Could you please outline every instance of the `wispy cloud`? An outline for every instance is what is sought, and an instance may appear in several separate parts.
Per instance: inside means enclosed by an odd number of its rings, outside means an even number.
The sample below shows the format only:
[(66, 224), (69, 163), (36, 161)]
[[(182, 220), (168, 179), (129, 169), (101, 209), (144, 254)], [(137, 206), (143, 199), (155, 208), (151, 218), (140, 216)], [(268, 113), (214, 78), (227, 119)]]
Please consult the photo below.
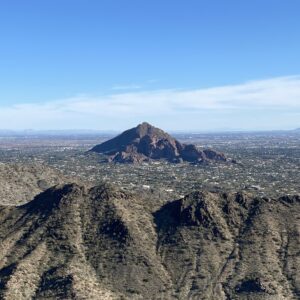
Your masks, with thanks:
[[(100, 97), (85, 95), (78, 96), (71, 98), (35, 104), (31, 103), (14, 105), (6, 107), (0, 107), (0, 127), (5, 128), (93, 128), (118, 129), (128, 124), (146, 120), (153, 121), (157, 124), (176, 129), (193, 128), (197, 129), (214, 127), (251, 128), (257, 127), (266, 128), (267, 126), (276, 128), (280, 126), (287, 127), (299, 126), (297, 119), (300, 112), (300, 76), (290, 76), (261, 80), (251, 81), (240, 84), (201, 89), (189, 90), (174, 89), (150, 91), (135, 91), (115, 93)], [(291, 116), (289, 120), (287, 116)]]
[(142, 88), (142, 86), (137, 84), (130, 84), (126, 85), (116, 85), (112, 87), (112, 90), (120, 91), (123, 90), (137, 90)]

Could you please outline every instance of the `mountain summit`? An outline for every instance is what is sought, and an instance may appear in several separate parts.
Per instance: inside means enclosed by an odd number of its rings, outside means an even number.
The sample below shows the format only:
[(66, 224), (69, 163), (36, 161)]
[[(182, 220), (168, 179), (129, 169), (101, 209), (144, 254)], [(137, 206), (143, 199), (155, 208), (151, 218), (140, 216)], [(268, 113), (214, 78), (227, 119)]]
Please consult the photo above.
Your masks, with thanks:
[(212, 160), (215, 161), (227, 161), (225, 155), (210, 149), (198, 150), (195, 145), (189, 144), (183, 144), (178, 141), (167, 133), (160, 129), (153, 126), (146, 122), (145, 122), (135, 127), (125, 131), (116, 137), (101, 144), (95, 146), (91, 151), (107, 155), (110, 162), (129, 163), (137, 163), (145, 161), (160, 159), (164, 159), (170, 162), (178, 162), (187, 161), (193, 163), (200, 163)]

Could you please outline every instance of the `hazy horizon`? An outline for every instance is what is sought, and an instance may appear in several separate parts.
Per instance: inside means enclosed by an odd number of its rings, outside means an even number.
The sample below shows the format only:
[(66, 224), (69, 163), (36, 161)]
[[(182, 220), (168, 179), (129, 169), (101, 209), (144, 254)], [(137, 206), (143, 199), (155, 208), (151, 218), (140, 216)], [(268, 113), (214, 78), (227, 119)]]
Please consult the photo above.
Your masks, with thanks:
[[(38, 129), (32, 129), (28, 128), (15, 130), (11, 129), (4, 128), (0, 128), (0, 136), (3, 135), (15, 134), (20, 135), (49, 135), (54, 134), (52, 135), (77, 134), (81, 135), (98, 134), (109, 134), (111, 135), (118, 134), (133, 127), (128, 128), (116, 129), (79, 129), (81, 128), (76, 129), (72, 128), (66, 129), (50, 129), (52, 128), (42, 130)], [(245, 133), (282, 132), (288, 132), (299, 131), (300, 127), (295, 128), (287, 129), (272, 129), (266, 130), (262, 129), (252, 130), (245, 130), (237, 128), (224, 128), (205, 130), (185, 129), (187, 130), (175, 130), (163, 128), (159, 128), (169, 133), (174, 134), (212, 134), (217, 133), (215, 134), (221, 133), (219, 134), (226, 133)]]

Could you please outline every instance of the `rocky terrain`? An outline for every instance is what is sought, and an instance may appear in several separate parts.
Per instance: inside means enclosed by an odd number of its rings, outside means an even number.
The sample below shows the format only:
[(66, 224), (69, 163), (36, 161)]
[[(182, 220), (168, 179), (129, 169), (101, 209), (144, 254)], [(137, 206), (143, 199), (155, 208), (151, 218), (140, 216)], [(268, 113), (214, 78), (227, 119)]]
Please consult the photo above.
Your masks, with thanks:
[(117, 189), (108, 185), (102, 185), (90, 188), (79, 184), (67, 184), (50, 188), (22, 206), (0, 206), (0, 299), (206, 299), (300, 299), (300, 196), (285, 196), (278, 199), (256, 198), (246, 193), (215, 193), (204, 191), (196, 191), (180, 199), (171, 201), (151, 209), (151, 199)]
[(178, 141), (162, 130), (144, 122), (136, 127), (126, 131), (114, 138), (92, 148), (91, 151), (107, 155), (108, 161), (122, 163), (138, 163), (144, 161), (164, 159), (170, 162), (177, 162), (187, 161), (193, 163), (202, 163), (210, 161), (227, 161), (227, 160), (224, 154), (210, 149), (199, 150), (195, 145), (189, 144), (183, 144)]
[(50, 187), (67, 181), (66, 177), (62, 175), (59, 171), (53, 169), (43, 164), (34, 163), (30, 164), (12, 163), (8, 164), (0, 163), (0, 204), (14, 205), (24, 203), (32, 200), (34, 196), (49, 188)]

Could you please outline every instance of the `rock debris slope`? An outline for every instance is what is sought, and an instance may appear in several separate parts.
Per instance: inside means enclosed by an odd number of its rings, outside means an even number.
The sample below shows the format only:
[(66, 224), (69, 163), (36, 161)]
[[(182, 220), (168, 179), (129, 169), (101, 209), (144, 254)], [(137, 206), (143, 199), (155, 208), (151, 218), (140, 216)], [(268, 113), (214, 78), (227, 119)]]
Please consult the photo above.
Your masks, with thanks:
[(178, 141), (162, 130), (144, 122), (136, 127), (126, 131), (114, 138), (92, 148), (91, 151), (106, 154), (109, 161), (123, 163), (138, 163), (144, 161), (159, 159), (164, 159), (170, 162), (179, 162), (186, 161), (194, 163), (201, 163), (211, 161), (227, 161), (225, 155), (210, 149), (201, 150), (197, 149), (195, 145), (189, 144), (190, 145), (183, 144)]
[(14, 205), (24, 203), (29, 201), (36, 195), (49, 188), (50, 187), (67, 181), (66, 177), (59, 172), (43, 164), (33, 163), (33, 164), (11, 163), (0, 163), (0, 204)]
[(36, 197), (30, 202), (20, 207), (0, 206), (0, 299), (219, 299), (300, 299), (300, 196), (288, 196), (275, 200), (254, 198), (247, 194), (241, 193), (231, 194), (200, 191), (194, 192), (181, 199), (170, 202), (153, 212), (146, 210), (138, 196), (106, 185), (89, 188), (75, 184), (69, 184), (49, 189)]

